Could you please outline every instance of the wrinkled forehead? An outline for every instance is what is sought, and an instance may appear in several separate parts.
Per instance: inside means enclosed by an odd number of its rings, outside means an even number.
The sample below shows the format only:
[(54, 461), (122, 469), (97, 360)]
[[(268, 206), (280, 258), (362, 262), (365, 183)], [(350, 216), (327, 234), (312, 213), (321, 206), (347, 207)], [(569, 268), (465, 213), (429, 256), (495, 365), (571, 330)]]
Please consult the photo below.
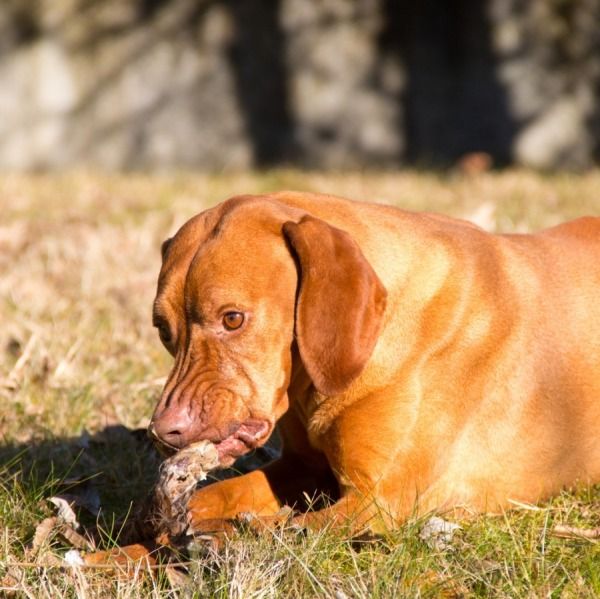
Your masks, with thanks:
[(198, 249), (190, 263), (184, 289), (186, 300), (192, 303), (211, 300), (225, 303), (231, 299), (244, 303), (254, 303), (258, 298), (268, 296), (270, 290), (277, 288), (279, 279), (286, 277), (286, 265), (293, 265), (292, 260), (284, 242), (281, 230), (282, 222), (266, 222), (257, 215), (245, 215), (240, 212), (228, 218), (218, 230), (213, 232)]
[(284, 221), (296, 215), (279, 212), (269, 204), (244, 199), (227, 206), (221, 206), (198, 215), (186, 223), (172, 239), (165, 254), (160, 274), (155, 308), (165, 308), (184, 315), (183, 297), (187, 297), (189, 301), (196, 301), (209, 295), (223, 291), (237, 296), (262, 294), (281, 274), (281, 265), (290, 261), (290, 256), (282, 237), (281, 229)]

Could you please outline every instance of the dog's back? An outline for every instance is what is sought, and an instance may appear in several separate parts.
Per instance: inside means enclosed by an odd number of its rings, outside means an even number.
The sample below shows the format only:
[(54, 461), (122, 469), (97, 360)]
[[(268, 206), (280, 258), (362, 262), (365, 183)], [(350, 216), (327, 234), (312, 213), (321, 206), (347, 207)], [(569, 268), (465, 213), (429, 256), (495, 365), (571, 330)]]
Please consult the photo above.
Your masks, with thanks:
[(442, 460), (440, 476), (423, 497), (424, 506), (439, 506), (443, 497), (449, 505), (463, 504), (483, 510), (506, 506), (509, 499), (533, 501), (558, 491), (562, 486), (582, 482), (600, 482), (600, 443), (598, 435), (600, 424), (600, 219), (587, 217), (531, 235), (492, 235), (468, 236), (467, 247), (461, 258), (464, 280), (476, 280), (474, 291), (468, 295), (474, 309), (467, 309), (459, 328), (466, 332), (473, 326), (477, 331), (470, 346), (458, 334), (453, 361), (445, 360), (446, 376), (441, 370), (427, 378), (440, 381), (430, 389), (449, 397), (455, 387), (454, 402), (469, 415), (454, 431), (454, 438)]
[[(493, 235), (466, 221), (433, 214), (416, 214), (385, 206), (348, 202), (337, 197), (285, 193), (276, 200), (296, 205), (348, 231), (358, 242), (388, 291), (388, 309), (378, 345), (353, 394), (380, 394), (384, 384), (391, 399), (385, 403), (388, 429), (395, 430), (402, 444), (415, 448), (409, 462), (397, 458), (380, 484), (395, 496), (405, 493), (396, 481), (405, 480), (407, 471), (418, 469), (421, 481), (413, 481), (409, 494), (416, 488), (423, 509), (461, 504), (483, 511), (505, 506), (510, 498), (533, 502), (579, 480), (600, 481), (600, 443), (597, 432), (600, 425), (600, 218), (586, 217), (534, 234)], [(369, 454), (370, 439), (364, 438), (364, 451)], [(377, 441), (371, 452), (381, 451)]]

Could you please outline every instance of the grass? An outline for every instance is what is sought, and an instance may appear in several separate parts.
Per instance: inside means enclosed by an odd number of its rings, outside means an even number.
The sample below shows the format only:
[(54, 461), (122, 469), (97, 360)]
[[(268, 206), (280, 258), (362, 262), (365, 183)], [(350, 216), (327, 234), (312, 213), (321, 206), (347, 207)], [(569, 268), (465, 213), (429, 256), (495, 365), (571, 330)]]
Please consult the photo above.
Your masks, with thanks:
[[(287, 530), (261, 539), (245, 533), (228, 544), (222, 553), (199, 552), (182, 581), (162, 572), (153, 577), (143, 573), (123, 579), (99, 570), (74, 570), (54, 565), (69, 547), (59, 536), (51, 536), (33, 559), (30, 545), (37, 525), (55, 512), (47, 499), (83, 478), (99, 495), (102, 511), (98, 517), (108, 546), (118, 533), (115, 523), (126, 515), (132, 501), (147, 493), (158, 460), (141, 433), (131, 432), (146, 426), (171, 361), (150, 325), (150, 310), (160, 261), (159, 244), (190, 216), (233, 194), (286, 188), (322, 191), (395, 204), (412, 210), (433, 210), (473, 219), (490, 230), (527, 231), (584, 214), (600, 214), (600, 173), (541, 175), (521, 170), (465, 177), (459, 174), (351, 172), (327, 174), (280, 170), (271, 172), (218, 175), (177, 174), (116, 176), (87, 173), (0, 177), (0, 582), (18, 597), (143, 597), (206, 596), (229, 597), (422, 597), (591, 597), (600, 595), (600, 545), (596, 540), (560, 539), (550, 533), (557, 522), (590, 527), (600, 525), (600, 487), (567, 492), (534, 509), (516, 509), (502, 516), (477, 518), (464, 523), (449, 548), (432, 548), (417, 536), (422, 522), (410, 522), (375, 543), (360, 545), (328, 532), (300, 535)], [(82, 521), (94, 521), (82, 510)]]

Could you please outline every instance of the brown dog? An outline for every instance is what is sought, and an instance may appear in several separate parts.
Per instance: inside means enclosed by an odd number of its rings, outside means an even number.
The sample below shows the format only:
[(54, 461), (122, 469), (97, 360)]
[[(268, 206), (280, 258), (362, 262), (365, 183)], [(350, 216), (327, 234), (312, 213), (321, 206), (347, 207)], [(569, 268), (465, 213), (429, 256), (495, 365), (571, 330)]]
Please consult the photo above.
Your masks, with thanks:
[(154, 308), (154, 323), (175, 362), (150, 426), (158, 441), (176, 450), (202, 438), (216, 442), (223, 465), (266, 441), (278, 422), (284, 447), (282, 457), (269, 467), (198, 490), (189, 503), (191, 523), (200, 530), (204, 520), (229, 519), (242, 512), (271, 516), (285, 503), (301, 507), (305, 497), (325, 490), (338, 501), (331, 507), (298, 517), (306, 525), (351, 520), (354, 527), (392, 525), (413, 513), (459, 507), (480, 512), (508, 508), (512, 499), (531, 503), (576, 482), (600, 481), (600, 218), (584, 218), (532, 235), (492, 235), (465, 221), (322, 195), (284, 192), (276, 194), (233, 198), (193, 218), (163, 245), (163, 261)]

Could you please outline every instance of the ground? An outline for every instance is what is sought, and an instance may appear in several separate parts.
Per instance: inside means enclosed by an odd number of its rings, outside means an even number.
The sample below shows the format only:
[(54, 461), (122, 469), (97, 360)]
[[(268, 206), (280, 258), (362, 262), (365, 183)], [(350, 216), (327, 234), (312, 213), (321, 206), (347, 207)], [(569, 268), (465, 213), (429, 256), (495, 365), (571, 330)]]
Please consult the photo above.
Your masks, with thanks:
[(432, 210), (468, 218), (491, 230), (527, 232), (584, 214), (600, 215), (600, 173), (543, 175), (523, 171), (431, 174), (413, 171), (322, 174), (282, 170), (264, 173), (226, 174), (101, 175), (84, 172), (60, 175), (0, 175), (0, 533), (0, 594), (10, 587), (16, 596), (155, 597), (185, 596), (260, 597), (387, 597), (398, 596), (583, 597), (600, 595), (600, 546), (597, 540), (555, 536), (555, 525), (567, 524), (588, 528), (600, 525), (600, 487), (571, 490), (540, 506), (519, 506), (504, 515), (465, 520), (449, 545), (438, 547), (419, 538), (424, 521), (412, 521), (374, 543), (355, 543), (329, 532), (302, 535), (289, 530), (259, 538), (243, 533), (218, 554), (200, 552), (183, 577), (161, 572), (118, 578), (100, 569), (83, 571), (62, 567), (60, 559), (72, 545), (53, 531), (39, 548), (32, 549), (34, 533), (44, 519), (56, 514), (49, 497), (86, 488), (96, 517), (82, 507), (79, 516), (85, 526), (98, 522), (104, 548), (118, 538), (120, 524), (134, 501), (147, 492), (159, 460), (143, 434), (171, 361), (151, 326), (151, 305), (159, 266), (161, 242), (190, 216), (236, 193), (255, 193), (284, 188), (326, 192), (391, 204), (414, 210)]

